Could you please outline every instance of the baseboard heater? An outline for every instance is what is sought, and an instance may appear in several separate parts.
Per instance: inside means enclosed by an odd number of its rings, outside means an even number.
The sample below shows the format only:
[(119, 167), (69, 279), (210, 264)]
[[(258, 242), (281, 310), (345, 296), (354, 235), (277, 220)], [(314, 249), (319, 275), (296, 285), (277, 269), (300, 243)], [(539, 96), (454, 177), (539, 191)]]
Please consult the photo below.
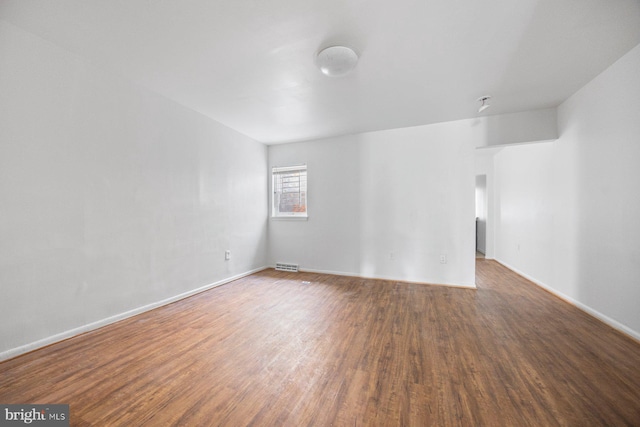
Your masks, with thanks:
[(280, 263), (276, 263), (276, 265), (275, 270), (282, 271), (294, 272), (298, 272), (299, 271), (298, 264)]

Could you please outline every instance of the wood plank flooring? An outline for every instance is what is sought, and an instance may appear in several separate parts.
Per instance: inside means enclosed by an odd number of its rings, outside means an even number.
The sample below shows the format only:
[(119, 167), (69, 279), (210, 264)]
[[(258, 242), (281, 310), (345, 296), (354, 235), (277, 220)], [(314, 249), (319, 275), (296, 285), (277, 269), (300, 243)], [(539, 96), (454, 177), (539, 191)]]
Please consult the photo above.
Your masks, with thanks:
[(268, 270), (0, 364), (0, 403), (70, 403), (71, 425), (120, 426), (246, 426), (611, 426), (640, 425), (640, 344), (542, 290), (494, 261), (477, 260), (477, 290), (301, 273), (285, 273)]

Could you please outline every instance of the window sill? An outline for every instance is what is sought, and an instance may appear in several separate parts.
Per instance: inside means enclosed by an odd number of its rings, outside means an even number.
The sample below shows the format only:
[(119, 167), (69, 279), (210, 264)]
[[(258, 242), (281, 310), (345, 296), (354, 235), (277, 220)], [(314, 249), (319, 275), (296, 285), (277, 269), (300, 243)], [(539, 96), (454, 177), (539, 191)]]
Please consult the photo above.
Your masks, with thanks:
[(273, 216), (269, 219), (279, 221), (306, 221), (308, 220), (308, 216)]

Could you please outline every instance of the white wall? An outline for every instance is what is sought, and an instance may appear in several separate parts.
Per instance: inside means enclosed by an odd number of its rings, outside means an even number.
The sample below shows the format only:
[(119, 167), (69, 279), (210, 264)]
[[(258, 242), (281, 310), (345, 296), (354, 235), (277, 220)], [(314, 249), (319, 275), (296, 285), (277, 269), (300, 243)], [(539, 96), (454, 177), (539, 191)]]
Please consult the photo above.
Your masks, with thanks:
[(552, 253), (555, 246), (553, 229), (554, 201), (553, 193), (554, 189), (552, 174), (553, 143), (541, 143), (504, 148), (495, 158), (498, 207), (496, 214), (496, 258), (501, 261), (523, 272), (536, 272), (535, 278), (547, 284), (551, 278)]
[[(269, 224), (269, 258), (272, 265), (278, 262), (298, 263), (302, 269), (343, 273), (363, 276), (455, 285), (475, 286), (474, 243), (474, 147), (478, 134), (475, 130), (474, 119), (426, 126), (368, 133), (317, 141), (269, 146), (269, 166), (282, 166), (306, 163), (308, 167), (308, 203), (309, 217), (308, 221), (271, 220)], [(447, 255), (447, 264), (440, 264), (439, 259), (441, 252)]]
[(548, 108), (544, 109), (527, 111), (508, 114), (492, 115), (480, 117), (475, 121), (476, 131), (480, 133), (481, 137), (476, 139), (476, 148), (484, 148), (543, 141), (550, 141), (558, 138), (557, 114), (557, 108)]
[[(0, 357), (6, 357), (66, 336), (125, 314), (266, 265), (267, 201), (267, 155), (265, 146), (175, 103), (99, 69), (41, 39), (0, 21), (0, 287)], [(224, 262), (224, 249), (232, 249), (232, 260)]]
[(505, 148), (495, 156), (499, 213), (498, 227), (497, 258), (567, 298), (586, 310), (630, 334), (640, 338), (640, 202), (638, 188), (640, 177), (640, 47), (639, 45), (561, 105), (558, 110), (560, 139), (552, 143)]

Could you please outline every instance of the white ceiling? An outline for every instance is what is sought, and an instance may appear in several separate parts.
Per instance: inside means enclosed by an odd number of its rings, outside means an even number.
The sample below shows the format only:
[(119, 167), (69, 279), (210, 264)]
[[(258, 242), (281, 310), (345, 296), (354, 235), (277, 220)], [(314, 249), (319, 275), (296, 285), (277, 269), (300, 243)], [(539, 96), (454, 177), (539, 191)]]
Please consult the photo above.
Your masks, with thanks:
[[(287, 142), (477, 117), (478, 96), (492, 94), (492, 107), (482, 115), (523, 111), (556, 106), (640, 42), (640, 0), (207, 0), (0, 0), (0, 18), (82, 56), (99, 67), (107, 68), (264, 143)], [(324, 76), (314, 65), (315, 55), (322, 48), (337, 44), (351, 46), (361, 57), (354, 73), (338, 79)]]

